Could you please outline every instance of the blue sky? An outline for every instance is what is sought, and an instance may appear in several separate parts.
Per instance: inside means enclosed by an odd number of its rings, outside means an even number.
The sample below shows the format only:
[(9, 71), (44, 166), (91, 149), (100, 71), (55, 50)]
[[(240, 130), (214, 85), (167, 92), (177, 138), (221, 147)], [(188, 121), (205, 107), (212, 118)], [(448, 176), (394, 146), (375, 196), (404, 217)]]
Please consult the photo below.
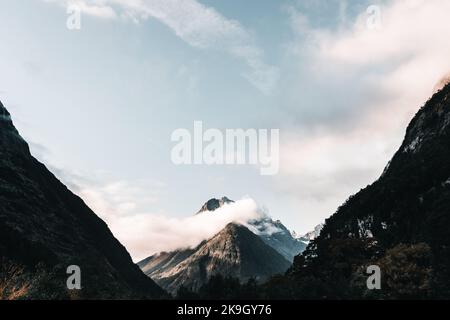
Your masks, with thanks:
[[(346, 198), (377, 178), (401, 142), (407, 124), (412, 116), (432, 93), (434, 85), (450, 71), (450, 44), (435, 41), (436, 34), (445, 41), (450, 34), (444, 13), (449, 3), (443, 0), (421, 1), (311, 1), (149, 0), (9, 1), (0, 2), (0, 12), (2, 48), (0, 52), (0, 98), (12, 114), (17, 127), (30, 144), (34, 155), (44, 162), (100, 215), (108, 221), (113, 231), (133, 253), (134, 242), (127, 243), (128, 234), (133, 232), (133, 217), (181, 219), (194, 213), (209, 198), (225, 195), (234, 200), (249, 196), (289, 227), (301, 233), (308, 231), (333, 213)], [(194, 120), (201, 120), (208, 128), (279, 128), (281, 137), (280, 172), (275, 176), (260, 176), (258, 168), (250, 166), (176, 166), (170, 161), (171, 133), (178, 128), (192, 129)], [(66, 6), (72, 2), (82, 7), (81, 30), (68, 30)], [(373, 30), (367, 27), (369, 5), (378, 5), (382, 12), (380, 28)], [(138, 240), (143, 242), (159, 240), (142, 235)], [(123, 217), (130, 224), (125, 227), (121, 222)], [(153, 251), (150, 245), (141, 250)]]

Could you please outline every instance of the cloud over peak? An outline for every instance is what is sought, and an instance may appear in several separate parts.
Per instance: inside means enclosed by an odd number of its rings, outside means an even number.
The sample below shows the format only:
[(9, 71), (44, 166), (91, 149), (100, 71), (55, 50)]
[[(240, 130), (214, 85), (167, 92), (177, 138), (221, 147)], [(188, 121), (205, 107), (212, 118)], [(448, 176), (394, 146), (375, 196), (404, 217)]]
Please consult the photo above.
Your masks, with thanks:
[(248, 221), (262, 216), (263, 212), (258, 207), (254, 200), (247, 198), (223, 206), (217, 209), (213, 212), (204, 212), (194, 215), (189, 215), (183, 218), (170, 217), (166, 215), (158, 214), (137, 214), (114, 216), (105, 215), (100, 212), (97, 213), (106, 221), (116, 237), (127, 247), (135, 260), (141, 259), (161, 251), (169, 251), (181, 248), (190, 248), (194, 247), (204, 240), (211, 238), (221, 230), (228, 224), (232, 222), (245, 225)]

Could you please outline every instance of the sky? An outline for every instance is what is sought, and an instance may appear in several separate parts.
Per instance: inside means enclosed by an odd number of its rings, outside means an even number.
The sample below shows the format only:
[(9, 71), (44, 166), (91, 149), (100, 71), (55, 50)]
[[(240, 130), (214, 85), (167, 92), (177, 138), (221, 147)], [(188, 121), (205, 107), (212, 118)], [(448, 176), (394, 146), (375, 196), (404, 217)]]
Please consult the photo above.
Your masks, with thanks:
[[(450, 4), (449, 0), (363, 0), (359, 1), (331, 0), (245, 0), (5, 0), (0, 2), (1, 39), (0, 62), (0, 99), (12, 114), (15, 125), (30, 145), (33, 155), (43, 162), (103, 219), (136, 260), (160, 250), (170, 250), (185, 242), (190, 245), (222, 227), (227, 219), (191, 219), (192, 215), (210, 198), (226, 196), (238, 201), (228, 218), (251, 216), (262, 210), (298, 233), (306, 233), (330, 216), (350, 196), (377, 179), (401, 143), (408, 122), (436, 89), (436, 84), (450, 73), (450, 24), (447, 20)], [(254, 165), (175, 165), (171, 160), (171, 133), (180, 128), (193, 129), (193, 121), (202, 121), (206, 128), (280, 129), (279, 174), (264, 177)], [(66, 26), (72, 4), (81, 9), (80, 29), (72, 30)]]

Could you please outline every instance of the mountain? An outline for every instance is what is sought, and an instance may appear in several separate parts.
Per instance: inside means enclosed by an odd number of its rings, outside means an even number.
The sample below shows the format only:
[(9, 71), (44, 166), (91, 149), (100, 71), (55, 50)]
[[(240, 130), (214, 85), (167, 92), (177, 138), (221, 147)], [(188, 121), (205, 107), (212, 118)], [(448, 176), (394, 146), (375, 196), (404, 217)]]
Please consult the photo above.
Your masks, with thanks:
[[(126, 249), (116, 240), (105, 223), (88, 208), (82, 200), (71, 192), (42, 164), (31, 155), (29, 148), (12, 123), (10, 115), (0, 102), (0, 299), (91, 299), (158, 298), (164, 296), (164, 292), (134, 264)], [(71, 265), (78, 265), (81, 270), (81, 290), (68, 290), (66, 284), (68, 276), (67, 267)]]
[(297, 239), (293, 237), (291, 232), (282, 224), (280, 220), (275, 221), (268, 217), (263, 217), (249, 222), (249, 229), (256, 234), (268, 245), (275, 249), (279, 253), (285, 257), (288, 261), (293, 262), (295, 256), (304, 251), (306, 247), (306, 243), (301, 239)]
[(225, 276), (238, 277), (242, 282), (254, 277), (258, 281), (264, 281), (274, 274), (283, 273), (289, 268), (290, 263), (271, 247), (267, 245), (257, 236), (244, 226), (231, 223), (212, 238), (203, 242), (194, 249), (159, 254), (148, 258), (138, 263), (143, 271), (169, 292), (176, 293), (179, 287), (183, 286), (191, 290), (196, 291), (214, 275), (218, 274)]
[[(275, 221), (269, 217), (264, 215), (262, 217), (248, 221), (247, 227), (254, 233), (260, 237), (264, 242), (286, 258), (288, 261), (292, 262), (295, 256), (302, 252), (306, 247), (305, 242), (300, 239), (296, 239), (292, 236), (292, 232), (285, 227), (279, 219)], [(235, 202), (225, 196), (220, 199), (212, 198), (205, 203), (197, 214), (204, 212), (213, 212), (224, 205), (233, 203)]]
[(221, 199), (217, 199), (213, 198), (207, 201), (201, 208), (197, 213), (197, 214), (208, 211), (214, 211), (219, 208), (226, 204), (227, 204), (235, 202), (231, 200), (226, 197), (222, 197)]
[(320, 223), (322, 224), (317, 225), (312, 231), (306, 233), (306, 234), (298, 236), (295, 232), (291, 235), (295, 238), (304, 242), (304, 243), (308, 243), (313, 240), (317, 238), (320, 234), (320, 233), (323, 228), (324, 224)]
[[(290, 266), (294, 256), (304, 250), (305, 244), (293, 238), (288, 230), (278, 221), (274, 222), (271, 218), (263, 218), (249, 222), (248, 226), (231, 223), (210, 239), (204, 241), (195, 248), (191, 249), (181, 249), (170, 252), (162, 252), (151, 256), (138, 263), (143, 272), (154, 280), (162, 287), (172, 294), (176, 294), (177, 290), (182, 286), (195, 292), (213, 276), (219, 274), (225, 277), (237, 277), (242, 283), (254, 277), (260, 283), (275, 274), (284, 273)], [(212, 214), (220, 214), (213, 212), (222, 206), (234, 202), (224, 197), (220, 199), (211, 199), (204, 204), (199, 212), (207, 211)]]
[[(287, 273), (286, 278), (271, 289), (280, 298), (279, 293), (284, 291), (289, 298), (366, 298), (399, 299), (408, 298), (421, 299), (450, 298), (450, 85), (449, 83), (444, 88), (432, 96), (414, 117), (407, 128), (404, 140), (378, 180), (351, 197), (327, 220), (318, 238), (311, 242), (303, 254), (296, 257), (293, 265)], [(368, 290), (366, 283), (368, 275), (366, 270), (369, 265), (379, 266), (381, 273), (381, 290)]]

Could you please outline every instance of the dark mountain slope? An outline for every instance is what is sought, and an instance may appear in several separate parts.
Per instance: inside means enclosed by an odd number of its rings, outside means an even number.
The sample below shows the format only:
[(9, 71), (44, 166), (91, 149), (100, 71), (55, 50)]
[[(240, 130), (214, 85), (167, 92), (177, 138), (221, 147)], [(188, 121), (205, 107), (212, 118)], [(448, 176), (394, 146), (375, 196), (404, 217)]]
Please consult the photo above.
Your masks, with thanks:
[[(450, 84), (435, 94), (415, 116), (408, 127), (405, 139), (380, 178), (374, 183), (348, 199), (326, 223), (319, 237), (309, 245), (306, 251), (295, 259), (294, 265), (290, 270), (286, 279), (281, 279), (279, 284), (272, 282), (273, 290), (279, 285), (287, 296), (299, 298), (306, 297), (323, 297), (346, 298), (354, 297), (411, 298), (450, 297)], [(382, 289), (374, 291), (366, 290), (366, 265), (375, 264), (380, 266), (382, 275)]]
[[(9, 113), (0, 102), (0, 298), (7, 299), (17, 298), (40, 299), (54, 298), (58, 299), (75, 298), (157, 298), (163, 296), (163, 291), (134, 264), (125, 248), (115, 239), (105, 223), (90, 210), (81, 199), (69, 191), (46, 167), (31, 156), (27, 143), (22, 139), (13, 125)], [(66, 287), (66, 268), (73, 264), (81, 267), (81, 278), (82, 290), (69, 291)]]

